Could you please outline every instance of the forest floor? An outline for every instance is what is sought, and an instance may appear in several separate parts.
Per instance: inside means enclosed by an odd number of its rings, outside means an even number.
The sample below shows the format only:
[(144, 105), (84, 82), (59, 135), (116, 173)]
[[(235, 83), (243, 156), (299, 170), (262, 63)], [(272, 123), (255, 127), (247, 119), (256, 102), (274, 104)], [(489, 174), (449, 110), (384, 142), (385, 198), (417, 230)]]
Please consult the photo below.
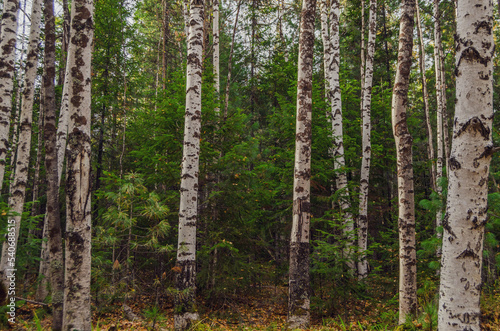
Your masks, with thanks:
[[(430, 286), (429, 293), (419, 292), (420, 314), (402, 327), (397, 327), (397, 312), (398, 308), (397, 297), (393, 296), (394, 290), (394, 280), (387, 283), (374, 283), (369, 285), (365, 295), (354, 293), (350, 295), (332, 295), (328, 296), (315, 293), (315, 297), (321, 297), (312, 301), (311, 330), (436, 330), (437, 311), (435, 286)], [(267, 330), (286, 330), (287, 298), (288, 287), (261, 286), (255, 287), (243, 294), (226, 295), (214, 303), (199, 299), (200, 320), (192, 330)], [(137, 295), (126, 302), (133, 313), (124, 312), (122, 302), (106, 306), (93, 307), (93, 330), (133, 330), (137, 331), (148, 330), (173, 330), (173, 305), (170, 297), (160, 298), (155, 310), (155, 295)], [(50, 330), (51, 319), (41, 306), (29, 302), (18, 308), (18, 319), (13, 327), (14, 330)], [(482, 308), (482, 322), (481, 329), (487, 331), (500, 331), (500, 288), (483, 291)], [(132, 315), (136, 315), (137, 320), (130, 320)]]

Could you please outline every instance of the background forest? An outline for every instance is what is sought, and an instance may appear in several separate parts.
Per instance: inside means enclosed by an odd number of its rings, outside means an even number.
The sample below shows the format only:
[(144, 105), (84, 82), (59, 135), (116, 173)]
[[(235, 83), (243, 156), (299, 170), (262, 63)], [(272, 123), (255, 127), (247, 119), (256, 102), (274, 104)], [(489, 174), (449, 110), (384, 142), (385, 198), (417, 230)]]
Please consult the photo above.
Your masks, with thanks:
[[(202, 124), (198, 203), (197, 262), (197, 295), (201, 320), (196, 327), (202, 330), (230, 328), (280, 329), (286, 317), (289, 252), (292, 211), (298, 45), (301, 2), (294, 0), (240, 0), (220, 1), (220, 94), (216, 89), (213, 71), (212, 1), (205, 1), (202, 91)], [(92, 70), (92, 173), (92, 252), (91, 295), (94, 325), (111, 329), (171, 327), (175, 286), (177, 240), (186, 89), (186, 35), (182, 0), (95, 0)], [(335, 180), (338, 175), (331, 153), (331, 124), (328, 120), (320, 16), (316, 17), (313, 71), (311, 210), (311, 261), (312, 318), (314, 326), (335, 329), (392, 329), (397, 327), (398, 251), (396, 152), (391, 123), (391, 100), (397, 58), (400, 10), (400, 1), (380, 0), (377, 4), (376, 32), (371, 111), (371, 162), (368, 201), (368, 277), (361, 280), (350, 269), (345, 255), (344, 212), (340, 202), (345, 190), (337, 190)], [(419, 314), (403, 326), (407, 329), (436, 329), (440, 259), (436, 255), (441, 227), (436, 227), (436, 213), (444, 208), (447, 185), (446, 174), (434, 184), (431, 170), (437, 159), (429, 159), (424, 97), (419, 62), (419, 36), (415, 28), (407, 121), (413, 138)], [(47, 326), (51, 306), (35, 304), (52, 302), (40, 267), (47, 185), (43, 124), (43, 107), (39, 107), (44, 59), (40, 56), (34, 96), (32, 136), (26, 197), (17, 253), (18, 305), (25, 329)], [(359, 215), (359, 193), (362, 156), (361, 101), (361, 18), (368, 20), (369, 7), (358, 0), (345, 0), (340, 2), (340, 80), (344, 129), (345, 167), (352, 216)], [(494, 155), (490, 166), (488, 209), (483, 259), (483, 330), (500, 330), (500, 230), (499, 155)], [(446, 91), (445, 144), (450, 144), (455, 101), (454, 50), (455, 14), (454, 1), (439, 1)], [(419, 1), (424, 59), (431, 127), (435, 134), (437, 118), (433, 1)], [(17, 123), (23, 86), (31, 1), (21, 0), (13, 99), (12, 123)], [(63, 25), (64, 3), (56, 0), (56, 109), (59, 114), (63, 92), (65, 58)], [(0, 232), (6, 233), (7, 217), (12, 214), (8, 206), (9, 184), (2, 185)], [(494, 60), (494, 108), (500, 103), (499, 56)], [(59, 189), (61, 222), (64, 235), (66, 212), (64, 183)], [(11, 159), (16, 157), (12, 147), (8, 152), (5, 182), (12, 180)], [(494, 36), (496, 44), (500, 35), (498, 10), (495, 6)], [(494, 146), (500, 145), (497, 117), (492, 127)], [(12, 125), (10, 142), (14, 141), (18, 128)], [(45, 47), (43, 29), (40, 55)]]

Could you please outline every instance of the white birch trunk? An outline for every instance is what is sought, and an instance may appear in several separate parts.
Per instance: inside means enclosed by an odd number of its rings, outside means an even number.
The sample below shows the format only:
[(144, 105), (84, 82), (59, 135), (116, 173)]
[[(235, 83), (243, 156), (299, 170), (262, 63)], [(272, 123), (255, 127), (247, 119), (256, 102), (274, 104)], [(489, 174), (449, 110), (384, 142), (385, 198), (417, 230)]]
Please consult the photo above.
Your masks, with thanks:
[(436, 190), (436, 175), (434, 159), (435, 155), (433, 141), (433, 133), (430, 119), (429, 102), (427, 86), (426, 78), (425, 57), (425, 50), (422, 31), (420, 19), (420, 14), (419, 5), (416, 1), (417, 28), (419, 39), (419, 65), (421, 76), (422, 89), (424, 105), (424, 112), (426, 124), (426, 128), (428, 141), (427, 148), (428, 154), (428, 158), (431, 163), (431, 169), (430, 173), (431, 177), (431, 185), (434, 190)]
[(15, 256), (20, 229), (21, 217), (23, 210), (25, 198), (26, 186), (28, 181), (29, 163), (31, 147), (32, 119), (33, 108), (34, 88), (38, 62), (39, 44), (41, 16), (41, 0), (34, 0), (32, 5), (31, 20), (31, 26), (29, 40), (24, 87), (22, 99), (22, 108), (20, 118), (20, 125), (19, 140), (14, 178), (10, 188), (9, 206), (13, 212), (18, 213), (20, 216), (13, 216), (9, 221), (9, 234), (14, 229), (14, 236), (9, 236), (9, 240), (4, 242), (2, 246), (2, 253), (0, 265), (0, 272), (2, 275), (2, 281), (7, 285), (7, 279), (5, 278), (8, 274), (7, 269), (12, 269), (14, 262), (9, 261), (9, 257)]
[(487, 220), (487, 204), (489, 167), (493, 151), (492, 134), (493, 104), (493, 88), (492, 84), (493, 70), (494, 43), (492, 33), (494, 22), (492, 0), (459, 0), (457, 10), (456, 67), (456, 101), (453, 138), (451, 153), (446, 216), (443, 221), (443, 247), (438, 320), (438, 330), (480, 330), (480, 302), (482, 257), (484, 234), (484, 226)]
[(63, 330), (72, 330), (91, 331), (90, 293), (91, 263), (91, 182), (90, 178), (91, 136), (90, 130), (91, 118), (91, 57), (93, 34), (93, 12), (94, 8), (92, 0), (73, 0), (71, 11), (71, 32), (67, 63), (69, 106), (70, 119), (67, 152), (66, 202), (65, 277), (63, 320)]
[(415, 230), (414, 190), (413, 175), (412, 148), (412, 138), (408, 129), (407, 120), (408, 90), (412, 57), (415, 0), (403, 0), (401, 7), (401, 13), (397, 69), (392, 99), (392, 118), (393, 132), (396, 144), (397, 156), (397, 166), (399, 213), (398, 219), (399, 237), (399, 259), (400, 263), (399, 292), (399, 324), (404, 324), (407, 316), (416, 313), (417, 305)]
[(70, 78), (69, 67), (67, 64), (64, 77), (64, 83), (63, 87), (61, 104), (58, 123), (57, 128), (57, 139), (56, 144), (57, 154), (57, 163), (58, 177), (59, 185), (61, 181), (63, 166), (65, 158), (68, 132), (69, 118), (69, 93), (68, 89), (70, 84)]
[(373, 70), (376, 34), (376, 16), (377, 4), (376, 0), (370, 0), (369, 28), (368, 37), (366, 63), (366, 69), (364, 73), (365, 80), (363, 85), (362, 96), (362, 159), (360, 183), (360, 202), (358, 224), (358, 244), (360, 252), (358, 267), (359, 280), (365, 278), (368, 273), (368, 263), (365, 254), (367, 248), (368, 226), (368, 205), (369, 183), (369, 178), (371, 158), (371, 100), (372, 92)]
[(190, 24), (190, 20), (189, 1), (191, 0), (183, 0), (183, 14), (185, 26), (185, 29), (186, 41), (189, 41)]
[(315, 14), (316, 0), (304, 0), (302, 7), (299, 43), (298, 72), (296, 114), (296, 132), (295, 155), (293, 200), (293, 219), (290, 246), (289, 294), (288, 309), (288, 328), (292, 329), (299, 328), (308, 328), (310, 321), (310, 295), (309, 272), (310, 212), (311, 147), (312, 111), (312, 76)]
[(12, 106), (13, 78), (15, 67), (15, 55), (18, 11), (19, 5), (18, 0), (11, 0), (4, 3), (3, 12), (1, 23), (0, 50), (0, 140), (0, 191), (2, 189), (6, 163), (6, 158), (9, 145), (9, 139), (10, 121)]
[(176, 267), (178, 271), (176, 279), (176, 288), (174, 321), (176, 330), (187, 330), (199, 317), (195, 304), (196, 284), (196, 224), (198, 216), (198, 187), (201, 123), (201, 96), (202, 60), (204, 29), (204, 0), (191, 0), (190, 7), (188, 50), (187, 61), (186, 103), (185, 118), (183, 155), (181, 175), (180, 203), (179, 212), (179, 229)]
[[(436, 191), (441, 198), (442, 192), (442, 188), (439, 184), (443, 175), (443, 152), (444, 154), (443, 146), (443, 110), (444, 108), (442, 92), (443, 92), (442, 85), (443, 85), (441, 71), (441, 57), (439, 51), (441, 43), (440, 22), (440, 15), (439, 4), (440, 0), (434, 0), (434, 9), (433, 14), (435, 19), (434, 24), (434, 36), (435, 40), (434, 55), (435, 68), (436, 86), (437, 121), (436, 133), (437, 137), (437, 151), (436, 174)], [(436, 212), (436, 229), (442, 225), (442, 209), (438, 208)], [(439, 258), (441, 252), (441, 248), (438, 248), (436, 253)], [(441, 232), (436, 231), (437, 238), (441, 238)]]
[[(219, 0), (213, 0), (213, 70), (215, 85), (214, 87), (216, 92), (217, 105), (219, 101), (220, 87), (220, 58), (219, 51), (220, 47), (219, 28)], [(215, 112), (218, 113), (220, 112), (220, 108), (218, 105), (215, 109)]]

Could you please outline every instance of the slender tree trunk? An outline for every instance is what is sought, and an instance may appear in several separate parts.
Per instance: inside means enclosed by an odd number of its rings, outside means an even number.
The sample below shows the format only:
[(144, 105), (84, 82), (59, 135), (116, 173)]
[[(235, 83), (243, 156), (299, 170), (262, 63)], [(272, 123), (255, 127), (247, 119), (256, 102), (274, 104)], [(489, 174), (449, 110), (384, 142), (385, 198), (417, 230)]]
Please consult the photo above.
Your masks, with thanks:
[(386, 55), (386, 66), (387, 78), (388, 86), (392, 87), (391, 71), (389, 51), (387, 38), (388, 40), (386, 21), (385, 1), (383, 0), (382, 7), (383, 23), (384, 43), (384, 47)]
[[(361, 61), (359, 62), (361, 63), (360, 68), (360, 85), (361, 83), (360, 89), (361, 93), (360, 100), (360, 108), (362, 112), (363, 110), (363, 95), (365, 79), (365, 65), (366, 67), (365, 60), (366, 62), (365, 53), (365, 0), (361, 0), (361, 36), (360, 57)], [(363, 126), (363, 124), (360, 125)]]
[[(25, 37), (26, 19), (23, 20), (21, 38), (22, 42), (19, 63), (19, 71), (15, 74), (21, 76), (18, 82), (15, 104), (15, 112), (13, 118), (13, 123), (14, 125), (12, 137), (12, 144), (10, 164), (11, 169), (12, 173), (11, 176), (15, 175), (14, 174), (14, 163), (16, 158), (15, 153), (17, 150), (18, 138), (19, 140), (18, 130), (19, 118), (21, 111), (21, 103), (22, 99), (21, 97), (23, 89), (24, 76), (21, 74), (22, 70), (26, 43), (24, 41)], [(23, 10), (25, 13), (27, 1), (23, 1)], [(26, 68), (24, 68), (24, 75), (25, 75)]]
[(407, 122), (408, 88), (412, 57), (415, 0), (403, 0), (401, 7), (401, 13), (397, 69), (392, 99), (392, 118), (393, 132), (396, 143), (397, 155), (397, 166), (399, 201), (399, 216), (398, 220), (399, 236), (399, 252), (400, 268), (399, 291), (399, 324), (403, 324), (406, 320), (407, 315), (415, 314), (417, 309), (417, 302), (415, 230), (414, 190), (412, 152), (412, 138), (408, 129)]
[(215, 83), (214, 86), (216, 93), (217, 106), (215, 110), (216, 114), (220, 112), (220, 107), (218, 106), (220, 90), (220, 54), (219, 47), (220, 49), (219, 26), (219, 0), (213, 0), (213, 71)]
[[(32, 120), (34, 91), (34, 86), (38, 62), (40, 29), (41, 17), (41, 0), (35, 0), (32, 5), (31, 22), (27, 59), (25, 81), (25, 86), (22, 98), (22, 107), (20, 119), (20, 126), (19, 141), (14, 178), (10, 188), (9, 207), (20, 216), (14, 216), (8, 220), (9, 239), (2, 244), (2, 253), (0, 267), (0, 272), (2, 276), (1, 281), (6, 285), (8, 284), (7, 277), (10, 273), (9, 269), (14, 269), (14, 263), (11, 257), (15, 257), (20, 229), (21, 223), (21, 215), (24, 207), (26, 187), (28, 181), (29, 163), (31, 147)], [(4, 28), (3, 33), (7, 33)]]
[(58, 179), (59, 185), (61, 182), (62, 174), (64, 162), (66, 154), (66, 148), (68, 135), (69, 117), (69, 95), (70, 75), (69, 68), (70, 67), (66, 66), (64, 83), (63, 87), (61, 105), (57, 129), (57, 149), (58, 157), (57, 155), (58, 169)]
[[(35, 295), (36, 301), (43, 302), (49, 294), (48, 287), (49, 280), (48, 263), (49, 259), (47, 245), (47, 241), (43, 240), (41, 244), (41, 248), (37, 289)], [(44, 112), (44, 103), (41, 101), (40, 106), (38, 122), (38, 133), (37, 152), (34, 177), (33, 182), (33, 202), (37, 201), (39, 196), (40, 175), (40, 171), (42, 160), (42, 147), (44, 139), (43, 140)], [(32, 216), (40, 215), (40, 203), (36, 203), (33, 203), (32, 210)], [(41, 226), (42, 234), (41, 238), (47, 238), (47, 224), (44, 222)], [(42, 88), (40, 92), (40, 99), (44, 101), (44, 89)]]
[[(439, 4), (440, 0), (434, 0), (434, 35), (435, 41), (434, 54), (436, 85), (437, 116), (437, 126), (436, 130), (437, 140), (436, 184), (436, 191), (441, 198), (442, 192), (442, 187), (440, 183), (443, 176), (443, 159), (444, 155), (443, 144), (443, 114), (444, 106), (442, 93), (443, 91), (442, 84), (443, 86), (441, 71), (441, 58), (439, 51), (441, 43), (440, 22), (440, 15)], [(436, 228), (440, 227), (442, 223), (442, 209), (438, 208), (436, 212)], [(442, 248), (438, 247), (437, 252), (436, 252), (439, 258)], [(437, 238), (441, 238), (441, 232), (436, 231)]]
[(235, 39), (237, 28), (239, 14), (242, 1), (243, 0), (240, 0), (238, 3), (235, 20), (233, 29), (231, 46), (229, 55), (228, 64), (228, 72), (226, 88), (225, 93), (224, 117), (224, 122), (227, 118), (228, 112), (229, 96), (232, 68), (232, 60), (234, 49)]
[(2, 189), (6, 163), (6, 159), (9, 143), (10, 120), (12, 108), (13, 77), (15, 70), (15, 55), (18, 11), (19, 5), (18, 0), (11, 0), (4, 3), (3, 12), (1, 23), (0, 50), (0, 191)]
[(303, 0), (300, 28), (299, 47), (297, 91), (297, 100), (295, 158), (293, 202), (293, 221), (291, 234), (290, 253), (288, 319), (288, 327), (291, 329), (308, 327), (310, 322), (310, 295), (309, 272), (310, 210), (311, 148), (312, 108), (312, 75), (316, 0)]
[(492, 84), (493, 72), (494, 41), (492, 32), (494, 23), (492, 2), (484, 0), (474, 1), (459, 0), (457, 10), (456, 65), (456, 101), (453, 138), (450, 162), (447, 209), (443, 223), (444, 233), (438, 319), (438, 329), (443, 330), (480, 330), (480, 302), (484, 231), (487, 218), (488, 174), (493, 151), (492, 134), (493, 104), (493, 88)]
[(174, 321), (176, 330), (187, 330), (193, 322), (200, 319), (195, 305), (196, 283), (196, 227), (198, 204), (198, 186), (199, 164), (201, 121), (201, 93), (202, 59), (204, 28), (204, 0), (191, 0), (190, 7), (190, 26), (188, 44), (187, 69), (186, 100), (183, 158), (182, 163), (179, 217), (179, 227), (177, 257), (176, 267), (178, 271), (176, 279), (176, 288)]
[(64, 84), (66, 70), (67, 54), (69, 41), (70, 31), (70, 14), (68, 4), (68, 0), (62, 0), (63, 10), (63, 27), (62, 25), (63, 30), (61, 43), (62, 54), (61, 61), (59, 69), (58, 78), (58, 85)]
[(91, 47), (93, 36), (93, 0), (73, 0), (71, 14), (71, 37), (68, 51), (67, 74), (71, 83), (68, 87), (70, 123), (69, 128), (67, 153), (66, 204), (65, 271), (64, 307), (63, 318), (63, 330), (72, 330), (91, 331), (90, 294), (91, 258), (91, 181), (90, 177), (91, 137), (90, 131), (91, 115)]
[(43, 100), (45, 112), (44, 137), (46, 154), (45, 163), (47, 178), (47, 209), (45, 221), (47, 226), (49, 261), (49, 271), (52, 294), (52, 301), (53, 315), (52, 330), (62, 330), (63, 314), (64, 278), (60, 215), (59, 204), (59, 189), (57, 169), (56, 126), (55, 97), (55, 44), (56, 38), (55, 31), (54, 0), (44, 0), (45, 34), (45, 50), (44, 61), (45, 73), (42, 87), (45, 91)]
[(417, 1), (416, 4), (417, 28), (419, 40), (419, 65), (421, 76), (422, 90), (423, 94), (424, 108), (424, 112), (426, 124), (426, 131), (428, 139), (427, 149), (428, 153), (428, 158), (431, 163), (431, 169), (430, 173), (431, 177), (431, 185), (435, 191), (436, 189), (436, 173), (434, 161), (434, 157), (433, 133), (430, 119), (429, 102), (427, 86), (426, 78), (425, 59), (425, 50), (422, 31), (420, 18), (420, 14), (419, 5)]
[(188, 43), (189, 39), (190, 25), (190, 21), (189, 2), (191, 0), (183, 0), (183, 15), (184, 17), (185, 29), (186, 40)]
[(358, 224), (358, 244), (360, 252), (360, 257), (358, 265), (359, 269), (359, 279), (365, 278), (368, 273), (368, 263), (365, 254), (367, 247), (368, 225), (368, 205), (369, 183), (369, 177), (371, 158), (371, 98), (372, 92), (373, 70), (376, 34), (376, 16), (377, 4), (376, 0), (370, 0), (369, 28), (368, 43), (366, 62), (365, 81), (363, 85), (362, 98), (362, 103), (363, 107), (362, 112), (362, 159), (360, 183), (360, 206)]

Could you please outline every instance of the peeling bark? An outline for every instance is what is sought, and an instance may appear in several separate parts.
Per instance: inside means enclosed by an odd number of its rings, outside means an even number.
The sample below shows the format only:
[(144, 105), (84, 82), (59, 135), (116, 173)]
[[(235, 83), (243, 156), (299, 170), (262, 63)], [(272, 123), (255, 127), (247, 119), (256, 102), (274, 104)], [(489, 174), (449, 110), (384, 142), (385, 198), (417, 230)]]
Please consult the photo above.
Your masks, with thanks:
[(453, 138), (449, 163), (450, 167), (446, 215), (443, 221), (443, 243), (438, 324), (439, 330), (480, 330), (480, 303), (482, 256), (485, 223), (487, 219), (487, 204), (488, 186), (484, 185), (487, 181), (492, 153), (493, 88), (492, 84), (494, 45), (492, 31), (494, 22), (492, 1), (488, 0), (471, 1), (459, 0), (457, 8), (456, 63), (456, 100)]
[(415, 239), (415, 217), (412, 148), (412, 137), (408, 129), (407, 120), (408, 90), (412, 57), (415, 0), (404, 0), (401, 5), (401, 13), (397, 68), (392, 98), (392, 118), (393, 132), (396, 144), (397, 156), (397, 166), (399, 209), (398, 223), (399, 233), (399, 259), (400, 263), (399, 292), (399, 324), (404, 324), (407, 316), (416, 314), (417, 308), (416, 258)]
[(17, 21), (18, 15), (19, 4), (18, 0), (11, 0), (4, 3), (3, 12), (1, 23), (0, 50), (0, 192), (2, 188), (6, 163), (6, 158), (9, 145), (9, 140), (10, 121), (12, 106), (13, 78), (15, 67), (15, 55), (17, 27), (18, 25)]
[(196, 286), (196, 223), (198, 216), (198, 191), (201, 119), (201, 96), (202, 60), (204, 29), (204, 0), (191, 0), (190, 9), (187, 66), (186, 100), (183, 155), (181, 175), (179, 218), (179, 229), (176, 268), (178, 272), (176, 276), (176, 286), (174, 322), (176, 330), (187, 330), (199, 317), (195, 304)]
[[(14, 220), (15, 224), (15, 232), (14, 241), (5, 241), (2, 246), (2, 253), (0, 267), (1, 281), (7, 284), (7, 269), (12, 269), (13, 267), (9, 261), (9, 255), (16, 253), (21, 223), (21, 215), (23, 211), (28, 175), (31, 146), (32, 120), (34, 92), (34, 86), (38, 61), (41, 14), (41, 0), (35, 0), (32, 5), (31, 20), (31, 26), (29, 40), (26, 69), (24, 88), (22, 99), (22, 106), (20, 118), (20, 123), (19, 142), (17, 150), (17, 157), (13, 182), (10, 187), (10, 196), (8, 200), (9, 206), (13, 212), (19, 214), (19, 216), (14, 216), (8, 221)], [(10, 250), (13, 246), (14, 251)], [(2, 33), (6, 33), (5, 29)]]
[(296, 117), (295, 167), (294, 172), (293, 207), (293, 221), (291, 235), (290, 252), (288, 319), (287, 323), (290, 329), (301, 328), (308, 328), (310, 321), (310, 299), (309, 266), (310, 218), (311, 141), (312, 113), (312, 73), (316, 0), (304, 0), (301, 15), (299, 46)]
[(91, 113), (91, 47), (93, 36), (93, 0), (74, 0), (71, 9), (71, 33), (68, 51), (67, 71), (69, 110), (68, 144), (66, 153), (67, 157), (66, 198), (65, 275), (63, 326), (63, 330), (74, 330), (91, 331), (90, 292), (91, 250), (91, 180), (90, 175), (91, 165), (90, 161), (91, 155), (90, 135)]

